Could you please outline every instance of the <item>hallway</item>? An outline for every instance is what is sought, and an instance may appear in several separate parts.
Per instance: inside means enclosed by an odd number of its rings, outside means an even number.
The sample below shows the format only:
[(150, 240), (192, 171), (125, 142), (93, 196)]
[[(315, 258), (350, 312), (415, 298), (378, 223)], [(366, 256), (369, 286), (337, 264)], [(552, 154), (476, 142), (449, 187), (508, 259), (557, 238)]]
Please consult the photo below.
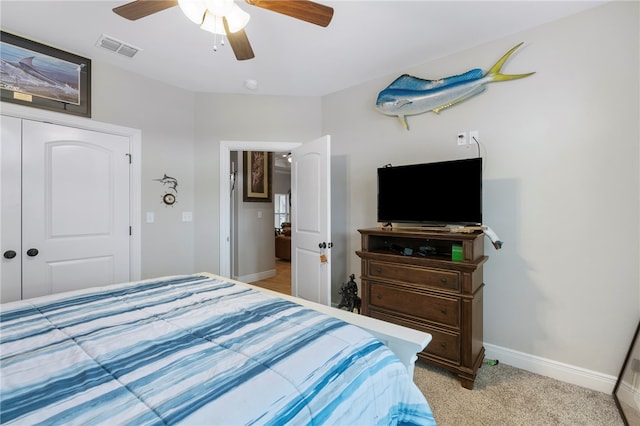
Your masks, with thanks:
[(276, 258), (275, 264), (276, 276), (263, 280), (250, 283), (256, 286), (291, 295), (291, 265), (290, 261), (286, 261)]

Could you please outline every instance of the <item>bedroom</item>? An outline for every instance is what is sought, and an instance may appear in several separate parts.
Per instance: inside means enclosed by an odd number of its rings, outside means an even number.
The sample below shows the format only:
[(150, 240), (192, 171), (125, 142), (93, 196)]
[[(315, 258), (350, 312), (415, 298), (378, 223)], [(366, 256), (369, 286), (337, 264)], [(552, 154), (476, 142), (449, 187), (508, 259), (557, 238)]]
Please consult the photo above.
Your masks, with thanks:
[[(218, 140), (307, 141), (325, 133), (332, 135), (332, 156), (345, 164), (346, 202), (342, 228), (335, 229), (345, 246), (347, 272), (359, 273), (359, 260), (354, 253), (360, 246), (358, 228), (375, 226), (375, 168), (387, 163), (402, 164), (470, 156), (454, 142), (457, 132), (478, 129), (486, 160), (484, 212), (485, 222), (497, 231), (506, 244), (501, 251), (485, 250), (490, 258), (485, 267), (484, 341), (488, 356), (519, 367), (606, 392), (611, 392), (640, 314), (639, 226), (640, 208), (639, 167), (638, 2), (609, 2), (584, 12), (437, 59), (371, 79), (363, 77), (364, 83), (320, 97), (261, 96), (230, 94), (194, 93), (154, 81), (98, 61), (93, 64), (93, 120), (141, 129), (143, 136), (142, 211), (157, 210), (156, 224), (142, 224), (142, 277), (218, 270), (218, 174)], [(526, 46), (508, 65), (509, 72), (537, 71), (536, 76), (513, 84), (492, 85), (484, 95), (437, 115), (427, 114), (411, 118), (411, 130), (407, 133), (393, 119), (379, 115), (371, 106), (378, 91), (403, 72), (426, 77), (451, 75), (476, 66), (487, 67), (505, 51), (523, 40)], [(182, 210), (157, 208), (157, 186), (152, 180), (171, 169), (180, 177)], [(194, 222), (185, 224), (178, 220), (181, 210), (194, 211)]]

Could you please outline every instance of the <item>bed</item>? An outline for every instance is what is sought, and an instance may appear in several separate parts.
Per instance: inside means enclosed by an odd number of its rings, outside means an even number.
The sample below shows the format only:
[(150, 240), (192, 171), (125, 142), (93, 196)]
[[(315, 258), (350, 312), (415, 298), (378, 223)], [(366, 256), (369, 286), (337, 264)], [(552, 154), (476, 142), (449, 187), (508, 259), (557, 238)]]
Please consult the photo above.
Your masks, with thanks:
[[(400, 330), (384, 323), (355, 326), (346, 322), (363, 321), (358, 315), (305, 302), (210, 274), (200, 274), (160, 278), (41, 297), (0, 305), (0, 422), (4, 424), (158, 425), (165, 424), (222, 425), (250, 424), (273, 425), (292, 424), (389, 425), (400, 424), (435, 425), (429, 405), (413, 382), (411, 357), (399, 349), (400, 360), (389, 347)], [(430, 336), (408, 333), (418, 346), (427, 344)]]

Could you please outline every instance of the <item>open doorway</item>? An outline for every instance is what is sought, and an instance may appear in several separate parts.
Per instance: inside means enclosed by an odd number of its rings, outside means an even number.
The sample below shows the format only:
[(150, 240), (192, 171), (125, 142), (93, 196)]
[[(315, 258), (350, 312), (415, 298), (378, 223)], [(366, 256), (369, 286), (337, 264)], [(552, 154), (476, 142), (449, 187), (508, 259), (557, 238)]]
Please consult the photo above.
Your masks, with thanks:
[(271, 170), (269, 185), (271, 189), (271, 202), (247, 203), (243, 196), (247, 186), (244, 180), (246, 176), (246, 152), (231, 151), (231, 169), (237, 171), (231, 197), (231, 277), (260, 287), (290, 295), (292, 294), (291, 259), (292, 238), (291, 233), (291, 152), (277, 152), (270, 154)]
[[(335, 170), (331, 165), (330, 136), (326, 135), (317, 139), (303, 143), (297, 142), (270, 142), (220, 141), (219, 167), (220, 175), (219, 185), (220, 239), (219, 259), (220, 275), (230, 277), (231, 238), (230, 229), (230, 151), (247, 151), (292, 152), (291, 192), (292, 202), (292, 234), (291, 285), (293, 295), (329, 305), (332, 299), (331, 292), (336, 293), (339, 288), (338, 280), (332, 275), (334, 271), (339, 272), (344, 270), (346, 241), (344, 228), (339, 236), (332, 233), (330, 218), (335, 212), (331, 205), (332, 176), (336, 171), (341, 176), (345, 176), (345, 170)], [(336, 248), (340, 251), (334, 263), (331, 253), (336, 253)], [(340, 203), (341, 214), (347, 215), (343, 211), (347, 203)], [(270, 233), (273, 239), (273, 224)], [(332, 264), (341, 267), (333, 269)]]
[(232, 240), (231, 229), (231, 189), (232, 185), (231, 180), (231, 151), (260, 151), (283, 152), (289, 152), (303, 144), (294, 142), (227, 141), (221, 141), (220, 146), (220, 236), (220, 275), (231, 278)]
[(292, 183), (291, 178), (291, 152), (274, 153), (273, 188), (273, 203), (275, 250), (275, 267), (276, 275), (273, 277), (253, 283), (253, 284), (276, 291), (287, 294), (292, 294), (291, 281), (291, 258), (292, 241), (291, 230), (291, 187)]

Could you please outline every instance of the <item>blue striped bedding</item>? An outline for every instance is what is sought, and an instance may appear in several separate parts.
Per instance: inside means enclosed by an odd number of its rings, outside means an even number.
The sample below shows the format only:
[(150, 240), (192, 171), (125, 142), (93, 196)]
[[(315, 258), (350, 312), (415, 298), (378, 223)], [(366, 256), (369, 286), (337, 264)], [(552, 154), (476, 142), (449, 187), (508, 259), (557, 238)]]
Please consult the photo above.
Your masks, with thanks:
[(251, 424), (268, 425), (301, 424), (354, 425), (435, 424), (431, 411), (424, 397), (413, 383), (406, 369), (386, 347), (360, 328), (293, 303), (232, 282), (200, 276), (181, 276), (116, 285), (4, 304), (0, 313), (0, 421), (4, 424), (152, 425), (171, 424), (220, 425)]

